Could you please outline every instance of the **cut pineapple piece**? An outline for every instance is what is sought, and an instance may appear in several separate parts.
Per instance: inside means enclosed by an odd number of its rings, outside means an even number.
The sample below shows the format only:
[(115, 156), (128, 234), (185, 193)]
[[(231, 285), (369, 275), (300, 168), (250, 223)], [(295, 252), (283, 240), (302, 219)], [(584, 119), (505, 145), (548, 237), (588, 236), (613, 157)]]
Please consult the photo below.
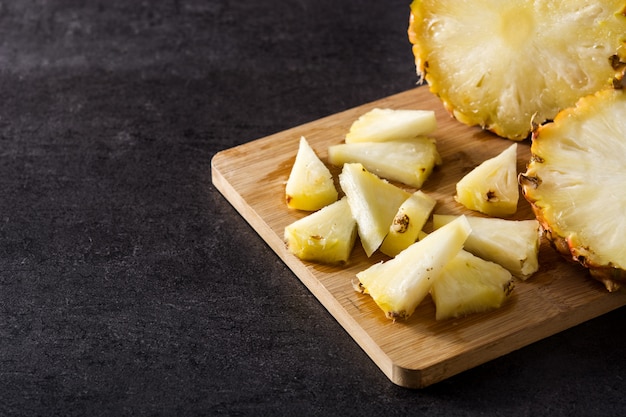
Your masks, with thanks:
[(517, 178), (517, 145), (516, 142), (496, 156), (483, 162), (462, 178), (456, 185), (456, 200), (467, 208), (492, 216), (501, 217), (510, 216), (516, 212), (519, 198), (519, 186)]
[(400, 206), (394, 218), (387, 235), (380, 246), (380, 251), (389, 256), (394, 257), (416, 241), (420, 232), (427, 221), (436, 203), (435, 199), (421, 191), (417, 191)]
[(448, 0), (413, 0), (408, 31), (418, 73), (429, 85), (430, 90), (440, 98), (445, 106), (458, 120), (469, 125), (479, 125), (500, 135), (515, 140), (522, 140), (528, 136), (533, 122), (539, 124), (554, 117), (559, 110), (572, 106), (581, 97), (611, 86), (613, 78), (619, 78), (624, 71), (619, 61), (625, 62), (626, 17), (624, 0), (608, 0), (600, 2), (585, 0), (573, 0), (564, 2), (515, 0), (505, 2), (497, 0), (466, 1)]
[(356, 239), (356, 223), (351, 213), (347, 199), (344, 197), (337, 201), (288, 225), (284, 231), (284, 237), (289, 251), (302, 260), (332, 264), (347, 264)]
[(309, 211), (315, 211), (338, 200), (338, 193), (335, 186), (332, 175), (329, 170), (319, 158), (315, 152), (310, 146), (305, 138), (301, 136), (297, 154), (285, 188), (286, 201), (289, 208), (304, 210)]
[(330, 146), (328, 150), (329, 162), (339, 167), (345, 163), (359, 162), (369, 171), (383, 178), (400, 182), (419, 189), (432, 172), (435, 165), (441, 164), (441, 158), (437, 150), (435, 140), (425, 137), (420, 137), (402, 141), (374, 142), (348, 143)]
[[(540, 235), (539, 223), (535, 220), (524, 220), (518, 221), (495, 218), (469, 217), (467, 219), (472, 228), (472, 233), (465, 243), (464, 249), (486, 260), (497, 263), (505, 268), (518, 278), (525, 280), (535, 273), (539, 267), (538, 257), (540, 242)], [(433, 217), (433, 228), (437, 229), (454, 220), (459, 216), (436, 214)]]
[(431, 295), (436, 307), (436, 320), (462, 317), (474, 313), (483, 312), (499, 308), (510, 295), (514, 288), (514, 281), (510, 272), (496, 263), (484, 260), (462, 249), (445, 267), (440, 275), (435, 281), (431, 289)]
[(353, 216), (357, 222), (358, 232), (362, 245), (368, 257), (378, 248), (387, 234), (390, 226), (401, 204), (410, 197), (410, 193), (380, 178), (367, 170), (359, 163), (349, 163), (344, 165), (339, 178), (340, 184), (348, 200)]
[(389, 319), (407, 318), (411, 316), (415, 309), (428, 294), (432, 285), (448, 262), (458, 254), (471, 231), (469, 224), (462, 216), (455, 221), (430, 234), (423, 239), (410, 246), (391, 260), (375, 264), (361, 272), (357, 273), (357, 277), (360, 283), (358, 288), (364, 293), (368, 293)]
[(548, 238), (561, 253), (589, 268), (592, 276), (604, 283), (608, 290), (613, 291), (626, 282), (626, 217), (623, 212), (626, 205), (626, 166), (623, 159), (626, 154), (626, 90), (607, 90), (580, 100), (575, 108), (568, 109), (559, 114), (552, 123), (543, 125), (535, 132), (531, 148), (532, 158), (525, 173), (519, 176), (524, 196), (530, 203)]
[(410, 139), (432, 133), (437, 127), (434, 111), (430, 110), (388, 109), (375, 108), (363, 115), (352, 124), (348, 133), (345, 138), (345, 143), (362, 142), (375, 142)]

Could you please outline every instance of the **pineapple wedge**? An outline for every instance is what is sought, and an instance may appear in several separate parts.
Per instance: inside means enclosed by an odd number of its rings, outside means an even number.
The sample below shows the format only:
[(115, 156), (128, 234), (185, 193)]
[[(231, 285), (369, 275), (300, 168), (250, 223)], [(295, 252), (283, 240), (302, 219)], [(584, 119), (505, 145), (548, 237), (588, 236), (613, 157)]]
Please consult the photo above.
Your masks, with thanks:
[(428, 294), (432, 285), (441, 273), (447, 263), (457, 255), (471, 232), (470, 226), (466, 219), (462, 216), (410, 246), (394, 258), (386, 262), (377, 263), (365, 270), (357, 273), (360, 291), (369, 294), (376, 303), (383, 311), (386, 317), (394, 320), (399, 319), (405, 319), (411, 316), (415, 309)]
[(360, 239), (367, 256), (370, 257), (378, 248), (387, 234), (390, 226), (401, 204), (410, 197), (410, 193), (380, 178), (367, 170), (359, 163), (348, 163), (343, 166), (339, 179), (340, 185), (346, 196), (353, 216), (356, 221)]
[(517, 144), (514, 143), (496, 156), (483, 162), (463, 177), (456, 185), (456, 201), (468, 208), (491, 216), (500, 217), (510, 216), (516, 212), (519, 198), (519, 185), (517, 179)]
[(515, 286), (512, 274), (507, 270), (496, 263), (484, 260), (462, 249), (444, 268), (440, 276), (435, 281), (431, 289), (431, 295), (436, 307), (436, 320), (462, 317), (474, 313), (483, 312), (499, 308), (511, 294)]
[(318, 210), (338, 200), (338, 193), (334, 183), (332, 175), (329, 170), (319, 158), (315, 152), (311, 147), (305, 137), (301, 137), (298, 150), (295, 161), (287, 181), (285, 191), (286, 204), (289, 208), (310, 211)]
[(400, 207), (394, 218), (387, 235), (380, 246), (380, 251), (390, 257), (394, 257), (416, 241), (420, 232), (430, 216), (431, 213), (436, 204), (436, 200), (423, 192), (418, 190), (405, 201)]
[(345, 138), (345, 143), (364, 142), (374, 142), (410, 139), (423, 135), (431, 134), (437, 126), (434, 110), (386, 109), (376, 108), (364, 114), (352, 124)]
[(286, 226), (284, 232), (284, 238), (287, 244), (288, 250), (302, 260), (332, 264), (347, 264), (356, 239), (356, 223), (351, 213), (347, 198), (343, 198)]
[(524, 197), (529, 201), (548, 238), (557, 250), (571, 260), (578, 262), (589, 269), (592, 276), (604, 284), (609, 291), (614, 291), (626, 282), (626, 217), (623, 212), (626, 205), (626, 166), (623, 159), (626, 154), (626, 89), (604, 91), (581, 99), (576, 107), (563, 111), (552, 122), (539, 127), (534, 134), (531, 150), (532, 156), (526, 172), (519, 176)]
[(435, 166), (441, 164), (441, 158), (437, 150), (435, 139), (424, 137), (419, 137), (411, 139), (380, 142), (369, 142), (347, 143), (330, 146), (328, 150), (329, 162), (334, 165), (341, 166), (345, 163), (359, 162), (368, 170), (385, 179), (400, 182), (418, 189), (422, 187), (423, 183), (431, 174)]
[(623, 76), (624, 68), (618, 62), (626, 62), (626, 17), (624, 0), (571, 0), (559, 2), (518, 0), (502, 1), (414, 0), (411, 5), (408, 35), (413, 48), (418, 75), (428, 83), (430, 90), (440, 98), (447, 109), (460, 121), (469, 125), (479, 125), (509, 139), (520, 140), (527, 138), (534, 124), (540, 124), (555, 117), (559, 110), (573, 106), (578, 98), (611, 86), (613, 78)]
[[(472, 233), (465, 243), (464, 249), (479, 257), (499, 264), (508, 270), (519, 279), (526, 280), (538, 270), (539, 266), (538, 256), (540, 243), (540, 228), (537, 220), (523, 220), (519, 221), (494, 218), (472, 217), (468, 216), (467, 219), (472, 229)], [(433, 228), (438, 229), (454, 220), (459, 216), (451, 215), (433, 214)]]

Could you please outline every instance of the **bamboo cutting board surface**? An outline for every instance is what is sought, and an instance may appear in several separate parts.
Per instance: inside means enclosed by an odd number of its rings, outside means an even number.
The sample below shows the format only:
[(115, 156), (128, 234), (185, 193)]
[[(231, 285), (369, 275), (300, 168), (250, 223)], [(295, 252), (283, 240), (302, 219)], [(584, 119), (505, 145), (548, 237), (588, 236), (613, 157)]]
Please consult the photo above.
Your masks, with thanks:
[[(377, 253), (367, 259), (358, 239), (348, 267), (335, 267), (303, 262), (288, 252), (283, 240), (284, 227), (307, 213), (288, 209), (284, 200), (284, 187), (296, 155), (300, 136), (304, 136), (323, 161), (327, 162), (327, 148), (331, 145), (341, 143), (351, 124), (364, 113), (374, 108), (414, 109), (435, 110), (439, 127), (431, 136), (435, 138), (444, 163), (426, 182), (422, 190), (438, 200), (434, 213), (475, 215), (454, 202), (455, 184), (466, 173), (481, 162), (498, 154), (512, 143), (479, 129), (466, 126), (451, 118), (436, 97), (425, 87), (419, 87), (217, 153), (212, 160), (212, 179), (215, 186), (326, 308), (394, 384), (411, 388), (422, 388), (603, 314), (626, 304), (626, 293), (609, 293), (580, 267), (566, 262), (543, 240), (539, 253), (540, 270), (525, 282), (518, 281), (511, 297), (503, 307), (493, 312), (476, 314), (460, 319), (436, 321), (434, 304), (428, 296), (408, 320), (393, 322), (387, 319), (370, 297), (356, 292), (352, 283), (356, 273), (385, 258)], [(530, 143), (520, 142), (518, 148), (518, 171), (523, 172), (530, 156)], [(529, 204), (520, 195), (520, 203), (514, 219), (534, 219)], [(336, 179), (341, 169), (330, 167)]]

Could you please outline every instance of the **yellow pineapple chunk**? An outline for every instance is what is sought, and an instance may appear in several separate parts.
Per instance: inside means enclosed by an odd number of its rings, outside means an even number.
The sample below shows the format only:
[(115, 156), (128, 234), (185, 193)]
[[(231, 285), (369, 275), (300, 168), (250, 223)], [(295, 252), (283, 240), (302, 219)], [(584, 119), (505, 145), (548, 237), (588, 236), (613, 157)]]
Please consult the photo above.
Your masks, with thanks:
[(528, 137), (533, 125), (553, 119), (560, 110), (574, 105), (579, 98), (611, 86), (614, 78), (620, 78), (625, 68), (618, 63), (626, 61), (626, 17), (624, 0), (591, 1), (587, 0), (547, 1), (510, 0), (505, 1), (413, 0), (408, 32), (413, 48), (418, 75), (428, 83), (430, 90), (440, 98), (445, 106), (458, 120), (469, 125), (478, 125), (512, 140), (522, 140)]
[(483, 162), (463, 177), (456, 185), (456, 200), (467, 208), (476, 211), (492, 216), (501, 217), (510, 216), (516, 212), (519, 198), (519, 185), (517, 179), (517, 146), (515, 142), (498, 155)]
[(411, 316), (417, 307), (429, 293), (432, 285), (442, 272), (446, 264), (458, 254), (471, 231), (469, 224), (466, 219), (462, 216), (410, 246), (395, 257), (386, 262), (377, 263), (365, 270), (357, 273), (360, 291), (369, 294), (376, 303), (383, 311), (386, 317), (395, 320), (400, 318), (405, 319)]
[(441, 274), (435, 281), (431, 289), (431, 295), (436, 307), (436, 320), (462, 317), (474, 313), (489, 311), (501, 307), (514, 289), (514, 281), (511, 273), (496, 263), (484, 260), (462, 249), (444, 268)]
[(432, 172), (434, 167), (441, 164), (441, 158), (437, 150), (435, 140), (424, 136), (411, 139), (380, 142), (363, 142), (339, 144), (328, 147), (329, 163), (338, 166), (348, 163), (359, 162), (368, 170), (382, 178), (403, 183), (413, 187), (419, 189)]
[(339, 179), (341, 187), (345, 194), (356, 222), (361, 243), (368, 257), (378, 248), (387, 234), (390, 226), (401, 204), (410, 197), (410, 193), (380, 178), (367, 170), (359, 163), (348, 163), (343, 166)]
[(351, 125), (350, 129), (345, 138), (345, 143), (362, 142), (376, 142), (398, 140), (411, 139), (422, 135), (426, 135), (433, 132), (437, 127), (434, 111), (430, 110), (421, 110), (376, 108), (364, 114)]
[[(467, 216), (467, 220), (473, 231), (465, 243), (464, 249), (481, 258), (497, 263), (507, 269), (516, 277), (525, 280), (535, 273), (539, 267), (538, 258), (541, 234), (538, 220), (523, 220), (519, 221), (496, 218), (488, 218)], [(451, 215), (433, 214), (433, 228), (438, 229), (454, 220), (459, 216)]]
[(405, 201), (400, 207), (393, 220), (388, 233), (380, 247), (380, 251), (389, 256), (393, 257), (412, 244), (416, 242), (419, 234), (429, 217), (436, 204), (436, 200), (423, 192), (418, 190)]
[(284, 231), (284, 237), (289, 251), (302, 260), (331, 264), (347, 264), (356, 239), (356, 223), (351, 213), (347, 199), (344, 197), (337, 201), (288, 225)]
[(305, 137), (301, 137), (297, 154), (285, 188), (286, 201), (289, 208), (310, 211), (318, 210), (325, 206), (338, 200), (338, 193), (332, 175), (329, 170), (316, 154), (307, 141)]

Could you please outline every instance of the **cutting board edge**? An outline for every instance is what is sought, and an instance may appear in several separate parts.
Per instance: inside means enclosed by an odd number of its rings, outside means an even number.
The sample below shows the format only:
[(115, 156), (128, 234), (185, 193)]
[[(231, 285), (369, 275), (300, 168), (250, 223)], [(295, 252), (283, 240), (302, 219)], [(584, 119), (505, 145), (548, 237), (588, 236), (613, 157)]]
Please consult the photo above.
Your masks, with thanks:
[(497, 339), (493, 341), (466, 351), (455, 357), (450, 357), (446, 360), (418, 369), (412, 369), (404, 367), (398, 364), (394, 364), (394, 372), (391, 381), (406, 388), (422, 389), (489, 362), (512, 353), (544, 339), (555, 335), (620, 308), (626, 306), (626, 292), (607, 294), (603, 297), (611, 302), (602, 302), (602, 309), (589, 305), (583, 310), (578, 310), (576, 315), (572, 315), (570, 311), (563, 311), (553, 317), (554, 326), (546, 326), (543, 322), (531, 327), (526, 327), (517, 332), (507, 336), (506, 345), (502, 343), (502, 339)]
[[(408, 371), (410, 375), (419, 374), (420, 370), (406, 370), (395, 365), (392, 360), (345, 309), (333, 295), (306, 267), (301, 261), (287, 251), (283, 242), (276, 238), (276, 234), (269, 227), (263, 228), (263, 220), (252, 210), (247, 210), (243, 197), (229, 184), (220, 171), (217, 163), (221, 157), (220, 152), (214, 156), (212, 163), (212, 181), (214, 185), (223, 196), (238, 212), (274, 252), (289, 268), (299, 280), (316, 298), (338, 323), (362, 349), (367, 355), (392, 382), (396, 383), (398, 374), (403, 374)], [(411, 382), (416, 378), (410, 377)]]

